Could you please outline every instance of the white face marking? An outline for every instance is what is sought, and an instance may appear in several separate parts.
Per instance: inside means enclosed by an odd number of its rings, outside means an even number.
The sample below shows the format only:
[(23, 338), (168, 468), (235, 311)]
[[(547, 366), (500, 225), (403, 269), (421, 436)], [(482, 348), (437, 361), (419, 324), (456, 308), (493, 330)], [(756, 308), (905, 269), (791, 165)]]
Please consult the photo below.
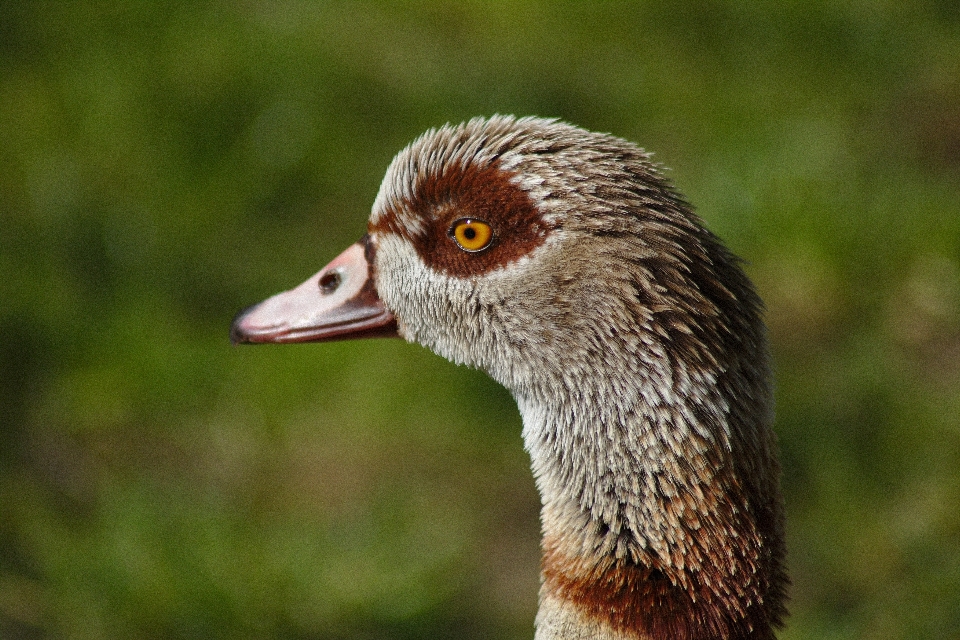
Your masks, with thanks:
[(528, 360), (517, 349), (522, 345), (532, 345), (538, 341), (536, 331), (523, 326), (523, 315), (510, 315), (509, 310), (518, 306), (516, 302), (525, 298), (532, 256), (528, 256), (487, 274), (468, 278), (460, 278), (438, 273), (425, 264), (413, 246), (406, 240), (392, 233), (376, 234), (377, 287), (384, 302), (396, 315), (401, 335), (407, 340), (421, 344), (453, 362), (482, 369), (510, 389), (524, 385)]

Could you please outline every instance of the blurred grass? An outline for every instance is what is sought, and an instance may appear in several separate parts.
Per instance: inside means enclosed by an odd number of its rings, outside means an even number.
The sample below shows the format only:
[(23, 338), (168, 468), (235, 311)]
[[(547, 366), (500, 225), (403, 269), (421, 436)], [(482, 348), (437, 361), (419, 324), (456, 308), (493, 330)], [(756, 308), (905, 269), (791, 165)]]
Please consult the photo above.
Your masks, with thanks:
[(787, 500), (793, 612), (782, 638), (960, 638), (960, 6), (953, 2), (427, 2), (142, 2), (0, 2), (0, 463), (0, 635), (4, 638), (530, 638), (537, 589), (538, 505), (510, 396), (479, 373), (454, 367), (417, 347), (387, 340), (290, 348), (230, 349), (225, 332), (236, 309), (299, 282), (360, 235), (384, 168), (397, 150), (427, 127), (493, 112), (552, 116), (635, 140), (654, 152), (713, 228), (743, 257), (767, 302), (778, 373), (778, 416)]

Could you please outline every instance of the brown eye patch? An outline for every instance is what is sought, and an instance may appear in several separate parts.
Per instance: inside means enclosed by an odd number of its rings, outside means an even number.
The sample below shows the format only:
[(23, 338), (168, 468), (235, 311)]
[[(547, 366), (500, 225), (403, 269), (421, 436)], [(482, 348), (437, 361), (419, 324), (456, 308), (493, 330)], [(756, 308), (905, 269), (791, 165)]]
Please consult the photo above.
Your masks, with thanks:
[[(473, 163), (465, 165), (453, 164), (421, 178), (413, 195), (399, 202), (391, 203), (371, 227), (371, 232), (391, 232), (402, 236), (412, 243), (425, 263), (437, 271), (459, 277), (483, 274), (507, 265), (528, 254), (544, 242), (551, 229), (529, 196), (510, 179), (515, 175), (494, 166), (479, 167)], [(454, 224), (464, 220), (481, 221), (490, 227), (491, 237), (479, 250), (463, 247), (456, 239)]]

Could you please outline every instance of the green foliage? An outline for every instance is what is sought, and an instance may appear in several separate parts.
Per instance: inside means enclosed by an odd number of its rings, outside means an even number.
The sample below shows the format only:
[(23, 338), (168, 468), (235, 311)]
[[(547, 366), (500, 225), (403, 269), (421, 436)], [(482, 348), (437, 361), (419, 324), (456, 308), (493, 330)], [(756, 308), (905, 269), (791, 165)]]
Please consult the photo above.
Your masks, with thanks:
[(226, 332), (234, 311), (302, 280), (362, 233), (380, 178), (393, 153), (427, 127), (494, 112), (552, 116), (629, 138), (654, 151), (709, 224), (743, 257), (767, 302), (778, 372), (778, 416), (788, 508), (793, 611), (783, 638), (944, 638), (960, 636), (960, 17), (956, 2), (480, 2), (20, 2), (0, 2), (0, 413), (0, 636), (16, 638), (529, 638), (537, 591), (538, 505), (511, 397), (479, 373), (457, 368), (417, 347), (389, 341), (232, 350)]

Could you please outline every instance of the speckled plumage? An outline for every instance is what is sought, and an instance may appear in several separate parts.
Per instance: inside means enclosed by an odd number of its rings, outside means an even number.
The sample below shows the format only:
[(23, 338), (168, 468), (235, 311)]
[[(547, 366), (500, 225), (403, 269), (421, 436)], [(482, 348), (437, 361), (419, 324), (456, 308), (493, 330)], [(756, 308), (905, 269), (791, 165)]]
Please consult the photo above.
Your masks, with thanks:
[[(738, 263), (665, 180), (646, 153), (628, 141), (550, 120), (496, 116), (429, 131), (397, 155), (388, 170), (370, 216), (368, 247), (376, 290), (403, 338), (420, 343), (452, 361), (483, 369), (513, 393), (523, 418), (523, 436), (541, 497), (544, 557), (536, 640), (772, 638), (785, 613), (784, 542), (769, 359), (760, 301)], [(491, 245), (477, 254), (462, 251), (448, 234), (452, 224), (463, 218), (485, 220), (495, 231)]]

